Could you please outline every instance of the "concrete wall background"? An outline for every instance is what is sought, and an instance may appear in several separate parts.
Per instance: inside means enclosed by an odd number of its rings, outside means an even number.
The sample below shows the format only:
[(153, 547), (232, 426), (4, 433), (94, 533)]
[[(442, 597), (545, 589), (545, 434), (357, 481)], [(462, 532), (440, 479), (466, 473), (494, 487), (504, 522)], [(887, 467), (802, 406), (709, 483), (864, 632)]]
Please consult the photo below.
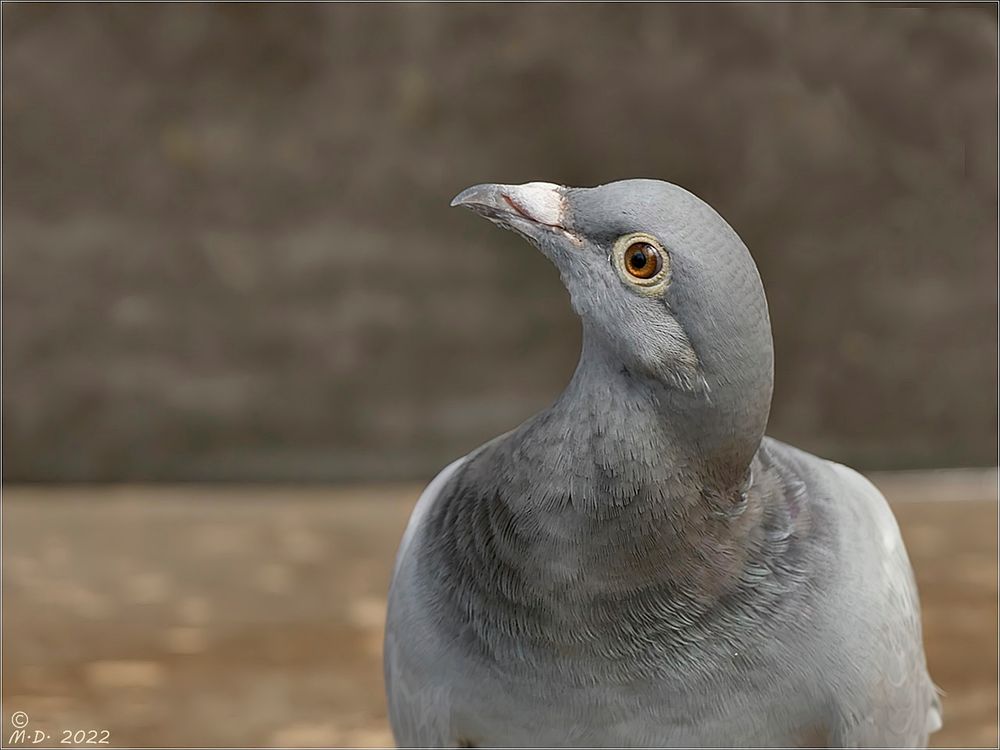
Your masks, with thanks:
[(770, 434), (862, 468), (992, 464), (996, 458), (997, 183), (996, 12), (993, 6), (636, 6), (503, 5), (3, 6), (3, 455), (5, 480), (351, 479), (423, 476), (543, 407), (558, 393), (574, 367), (579, 331), (554, 269), (517, 238), (446, 206), (453, 195), (473, 182), (546, 180), (583, 186), (633, 176), (660, 177), (684, 185), (712, 203), (742, 235), (757, 259), (769, 296), (776, 342), (776, 389)]

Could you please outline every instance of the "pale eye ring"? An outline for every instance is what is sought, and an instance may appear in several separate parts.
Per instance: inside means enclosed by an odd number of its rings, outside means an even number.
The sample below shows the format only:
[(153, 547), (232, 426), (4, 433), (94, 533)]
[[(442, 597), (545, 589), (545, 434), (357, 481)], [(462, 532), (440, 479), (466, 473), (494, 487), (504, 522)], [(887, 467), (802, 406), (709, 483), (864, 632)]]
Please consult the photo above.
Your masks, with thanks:
[(633, 233), (621, 237), (616, 241), (612, 254), (612, 262), (625, 282), (630, 284), (647, 288), (654, 287), (658, 289), (664, 285), (669, 274), (669, 260), (668, 253), (657, 239), (645, 233)]

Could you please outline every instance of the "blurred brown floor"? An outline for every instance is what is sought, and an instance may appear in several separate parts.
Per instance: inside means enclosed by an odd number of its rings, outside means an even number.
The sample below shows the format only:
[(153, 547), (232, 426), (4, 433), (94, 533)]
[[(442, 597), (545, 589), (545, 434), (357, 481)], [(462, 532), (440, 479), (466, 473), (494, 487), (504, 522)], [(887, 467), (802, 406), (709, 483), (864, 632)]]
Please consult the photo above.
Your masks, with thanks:
[[(37, 746), (57, 745), (66, 730), (107, 730), (116, 746), (391, 745), (382, 693), (380, 653), (385, 591), (395, 548), (419, 486), (395, 485), (375, 487), (290, 489), (251, 487), (6, 488), (3, 506), (3, 742), (8, 744), (14, 710), (28, 713), (28, 731), (40, 729), (52, 739)], [(874, 478), (893, 503), (913, 559), (922, 592), (928, 656), (933, 676), (944, 690), (945, 728), (933, 738), (937, 746), (997, 746), (997, 532), (995, 472), (880, 475)]]

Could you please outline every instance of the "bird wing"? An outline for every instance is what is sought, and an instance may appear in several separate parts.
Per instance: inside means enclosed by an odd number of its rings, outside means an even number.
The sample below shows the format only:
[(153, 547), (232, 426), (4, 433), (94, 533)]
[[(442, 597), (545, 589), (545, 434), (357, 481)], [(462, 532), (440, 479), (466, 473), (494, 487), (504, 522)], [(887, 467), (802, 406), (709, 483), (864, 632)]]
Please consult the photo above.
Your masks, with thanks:
[(441, 490), (454, 473), (464, 464), (469, 456), (463, 456), (448, 465), (437, 474), (423, 491), (414, 507), (400, 543), (395, 561), (393, 578), (395, 578), (417, 531), (421, 522), (440, 495)]
[(421, 648), (414, 648), (413, 644), (429, 641), (432, 634), (422, 631), (422, 624), (416, 613), (412, 592), (413, 560), (412, 548), (418, 536), (421, 525), (449, 480), (467, 460), (467, 455), (449, 464), (426, 487), (413, 509), (398, 550), (389, 596), (384, 645), (384, 676), (391, 726), (399, 746), (443, 746), (449, 743), (450, 728), (448, 697), (445, 691), (428, 684), (422, 678), (425, 665), (417, 662), (424, 658)]
[(928, 675), (923, 648), (919, 598), (910, 562), (895, 519), (884, 497), (872, 483), (853, 470), (838, 464), (831, 465), (845, 488), (853, 511), (850, 532), (864, 548), (854, 549), (856, 559), (862, 564), (861, 575), (854, 585), (870, 590), (862, 600), (872, 607), (869, 651), (873, 660), (867, 667), (875, 672), (869, 683), (873, 688), (864, 698), (867, 705), (846, 712), (856, 720), (843, 730), (844, 746), (926, 746), (927, 736), (941, 727), (941, 707), (935, 688)]

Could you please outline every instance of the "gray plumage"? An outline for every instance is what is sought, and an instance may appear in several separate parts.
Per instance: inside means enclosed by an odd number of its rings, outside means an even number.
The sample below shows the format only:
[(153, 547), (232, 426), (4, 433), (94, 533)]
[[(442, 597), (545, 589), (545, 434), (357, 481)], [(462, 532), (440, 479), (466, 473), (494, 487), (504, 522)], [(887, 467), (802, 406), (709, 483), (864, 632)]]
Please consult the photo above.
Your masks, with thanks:
[[(401, 543), (391, 589), (385, 641), (385, 677), (392, 729), (401, 746), (923, 746), (940, 723), (940, 708), (925, 666), (916, 585), (895, 521), (882, 495), (858, 473), (763, 436), (773, 391), (772, 343), (765, 297), (755, 265), (740, 238), (712, 208), (680, 187), (652, 180), (630, 180), (587, 190), (543, 184), (476, 186), (454, 199), (532, 241), (557, 267), (583, 325), (583, 350), (572, 381), (551, 407), (450, 465), (424, 490)], [(655, 269), (653, 279), (633, 277)]]

